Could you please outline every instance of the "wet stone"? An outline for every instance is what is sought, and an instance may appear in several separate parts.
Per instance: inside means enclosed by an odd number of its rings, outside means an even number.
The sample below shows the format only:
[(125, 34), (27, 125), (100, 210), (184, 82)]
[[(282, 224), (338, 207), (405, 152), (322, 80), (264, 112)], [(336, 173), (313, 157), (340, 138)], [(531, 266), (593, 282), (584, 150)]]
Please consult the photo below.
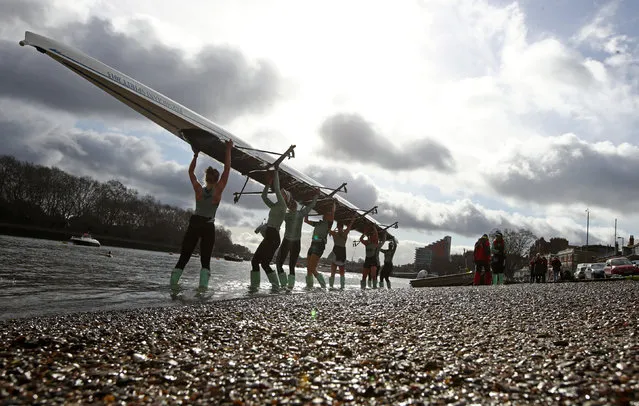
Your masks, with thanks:
[(580, 404), (591, 405), (639, 403), (639, 347), (637, 340), (639, 310), (627, 304), (639, 302), (639, 284), (631, 280), (609, 283), (524, 284), (493, 287), (459, 287), (331, 292), (315, 292), (299, 295), (280, 295), (189, 306), (128, 310), (0, 321), (0, 396), (8, 404), (90, 404), (97, 403), (130, 404), (322, 404)]

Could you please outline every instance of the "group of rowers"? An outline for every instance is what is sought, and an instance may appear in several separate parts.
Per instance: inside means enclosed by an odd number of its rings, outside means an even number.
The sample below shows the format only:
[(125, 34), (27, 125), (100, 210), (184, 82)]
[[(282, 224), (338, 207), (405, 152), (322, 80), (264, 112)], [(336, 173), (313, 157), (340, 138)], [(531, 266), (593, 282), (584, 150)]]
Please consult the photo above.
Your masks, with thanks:
[[(315, 206), (320, 195), (320, 188), (314, 190), (311, 202), (300, 208), (289, 192), (280, 187), (279, 169), (267, 172), (267, 178), (261, 196), (269, 211), (267, 223), (257, 229), (263, 237), (251, 260), (250, 284), (249, 291), (254, 292), (259, 289), (261, 277), (260, 265), (274, 289), (292, 289), (295, 284), (295, 268), (301, 247), (301, 237), (303, 222), (313, 226), (312, 240), (307, 255), (306, 289), (311, 289), (316, 278), (321, 288), (326, 289), (325, 279), (317, 270), (320, 259), (324, 252), (329, 235), (333, 238), (334, 246), (329, 258), (331, 265), (331, 274), (329, 278), (329, 288), (334, 289), (335, 275), (339, 272), (341, 290), (345, 287), (346, 242), (351, 228), (360, 215), (354, 216), (346, 227), (344, 222), (337, 221), (336, 228), (332, 229), (336, 207), (334, 201), (331, 211), (322, 215), (319, 221), (309, 220), (309, 214)], [(201, 266), (198, 290), (207, 290), (210, 276), (210, 261), (215, 240), (215, 215), (228, 179), (231, 166), (231, 151), (234, 143), (230, 139), (226, 144), (225, 164), (221, 177), (217, 170), (209, 166), (206, 170), (204, 186), (201, 185), (194, 173), (199, 151), (195, 150), (188, 172), (195, 195), (195, 211), (189, 220), (189, 224), (183, 239), (180, 257), (171, 274), (170, 283), (172, 289), (177, 290), (179, 279), (199, 240)], [(366, 247), (366, 256), (363, 264), (361, 289), (368, 287), (377, 288), (377, 282), (380, 252), (384, 254), (384, 264), (379, 274), (381, 288), (386, 280), (387, 288), (391, 287), (390, 277), (393, 267), (392, 261), (398, 244), (394, 236), (390, 238), (386, 249), (382, 248), (387, 239), (386, 231), (378, 232), (376, 227), (370, 226), (361, 236), (359, 241)], [(276, 261), (276, 271), (269, 265), (279, 247), (279, 251)], [(288, 255), (289, 261), (289, 275), (284, 272), (283, 265)], [(271, 187), (276, 196), (276, 201), (272, 201), (268, 196)], [(280, 238), (281, 223), (285, 223), (284, 239)]]

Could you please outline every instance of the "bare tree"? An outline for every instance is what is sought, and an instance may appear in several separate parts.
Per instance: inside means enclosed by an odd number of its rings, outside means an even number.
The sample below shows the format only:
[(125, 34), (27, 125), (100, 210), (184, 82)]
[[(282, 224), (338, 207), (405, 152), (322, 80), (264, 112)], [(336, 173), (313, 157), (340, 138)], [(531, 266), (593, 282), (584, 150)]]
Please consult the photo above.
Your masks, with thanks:
[(527, 261), (526, 257), (530, 248), (537, 238), (531, 231), (522, 228), (518, 230), (506, 229), (504, 230), (503, 235), (505, 243), (506, 259), (506, 265), (505, 276), (510, 279), (512, 278), (514, 271), (526, 265)]
[[(21, 162), (10, 156), (0, 156), (0, 220), (21, 224), (28, 224), (52, 228), (66, 228), (78, 232), (90, 231), (96, 234), (105, 233), (110, 237), (130, 239), (179, 247), (193, 210), (186, 210), (161, 203), (151, 196), (140, 196), (136, 190), (128, 188), (116, 179), (101, 183), (87, 177), (77, 177), (57, 169)], [(244, 255), (248, 252), (247, 248), (232, 242), (230, 231), (222, 227), (216, 227), (217, 235), (214, 249), (216, 253), (233, 252)]]

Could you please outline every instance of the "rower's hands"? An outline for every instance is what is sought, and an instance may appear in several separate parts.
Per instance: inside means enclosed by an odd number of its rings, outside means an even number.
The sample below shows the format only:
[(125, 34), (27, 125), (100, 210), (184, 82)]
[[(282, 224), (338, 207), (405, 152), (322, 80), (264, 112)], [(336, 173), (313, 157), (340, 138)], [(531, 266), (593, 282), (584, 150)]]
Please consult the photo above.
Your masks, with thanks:
[(266, 179), (268, 185), (272, 184), (274, 176), (274, 171), (267, 171), (266, 174)]
[(232, 139), (229, 139), (225, 141), (225, 142), (227, 149), (228, 150), (229, 150), (233, 148), (234, 144)]
[(193, 152), (195, 157), (197, 157), (199, 153), (199, 151), (195, 146), (191, 144), (191, 148)]

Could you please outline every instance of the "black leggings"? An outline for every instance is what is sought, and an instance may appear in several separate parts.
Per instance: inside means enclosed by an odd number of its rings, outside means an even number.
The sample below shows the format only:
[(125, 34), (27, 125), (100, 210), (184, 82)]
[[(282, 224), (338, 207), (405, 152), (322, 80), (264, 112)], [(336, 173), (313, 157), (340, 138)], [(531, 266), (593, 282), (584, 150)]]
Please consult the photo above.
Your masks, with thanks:
[(380, 275), (380, 282), (383, 282), (384, 278), (388, 283), (390, 283), (390, 279), (389, 278), (392, 272), (393, 268), (393, 264), (388, 262), (385, 262), (381, 270)]
[(202, 268), (210, 269), (210, 261), (215, 240), (215, 227), (213, 222), (208, 222), (209, 218), (196, 215), (192, 215), (189, 220), (189, 224), (183, 239), (180, 257), (175, 267), (183, 270), (190, 258), (197, 244), (200, 239), (200, 258)]
[(274, 254), (280, 244), (280, 238), (278, 230), (269, 226), (266, 230), (264, 238), (256, 250), (252, 259), (252, 272), (259, 272), (259, 266), (261, 265), (264, 270), (267, 274), (274, 272), (270, 265)]
[(277, 269), (280, 273), (284, 272), (283, 265), (287, 256), (290, 251), (289, 262), (289, 273), (294, 276), (295, 272), (295, 268), (301, 247), (300, 240), (291, 241), (286, 238), (285, 237), (282, 241), (278, 255), (276, 261), (276, 265)]

